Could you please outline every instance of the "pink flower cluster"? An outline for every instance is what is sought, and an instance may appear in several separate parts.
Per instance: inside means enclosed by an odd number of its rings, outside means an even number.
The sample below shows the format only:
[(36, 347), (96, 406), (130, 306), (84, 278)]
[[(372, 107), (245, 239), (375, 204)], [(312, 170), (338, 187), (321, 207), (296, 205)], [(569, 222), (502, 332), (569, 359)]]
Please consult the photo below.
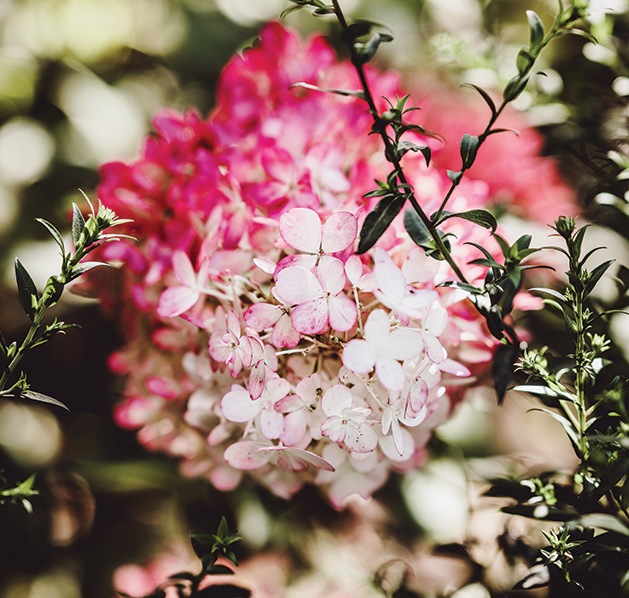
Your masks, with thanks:
[[(179, 457), (184, 475), (207, 478), (220, 490), (232, 489), (247, 475), (280, 496), (289, 498), (306, 483), (317, 484), (339, 509), (351, 493), (367, 497), (384, 484), (391, 470), (404, 471), (421, 465), (432, 430), (446, 419), (463, 388), (487, 369), (494, 345), (482, 322), (461, 291), (437, 286), (453, 277), (446, 264), (429, 258), (409, 238), (399, 217), (369, 253), (355, 255), (358, 231), (375, 201), (362, 196), (389, 172), (378, 139), (370, 133), (371, 119), (362, 100), (293, 86), (300, 81), (323, 88), (358, 88), (352, 65), (338, 61), (322, 36), (304, 42), (275, 22), (264, 27), (258, 44), (227, 64), (219, 83), (217, 106), (206, 121), (193, 112), (159, 114), (140, 158), (132, 164), (112, 163), (102, 167), (101, 201), (123, 218), (131, 218), (137, 243), (123, 241), (104, 248), (105, 258), (123, 262), (122, 281), (101, 287), (101, 297), (122, 319), (126, 345), (110, 359), (113, 370), (126, 375), (125, 393), (115, 412), (118, 424), (136, 430), (143, 445)], [(405, 170), (428, 214), (435, 210), (450, 184), (445, 169), (426, 166), (422, 156), (406, 155)], [(479, 255), (466, 241), (494, 248), (488, 232), (463, 220), (450, 219), (443, 228), (455, 236), (453, 255), (471, 281), (480, 279), (483, 269), (465, 264)], [(449, 210), (466, 210), (489, 203), (487, 181), (467, 179), (455, 191)], [(401, 96), (397, 76), (368, 70), (376, 98)], [(414, 137), (415, 141), (439, 148), (439, 141)]]

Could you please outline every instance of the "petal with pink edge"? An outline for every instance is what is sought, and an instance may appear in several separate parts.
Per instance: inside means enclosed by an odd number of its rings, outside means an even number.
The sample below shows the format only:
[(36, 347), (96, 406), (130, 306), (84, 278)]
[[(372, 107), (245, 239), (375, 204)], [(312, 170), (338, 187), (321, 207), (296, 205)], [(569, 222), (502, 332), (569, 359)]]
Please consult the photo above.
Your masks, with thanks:
[(162, 317), (176, 317), (187, 311), (194, 306), (200, 296), (199, 292), (187, 286), (175, 286), (167, 289), (161, 294), (157, 308), (158, 315)]
[(320, 248), (322, 232), (321, 221), (317, 213), (312, 210), (305, 208), (294, 208), (281, 215), (279, 222), (279, 227), (280, 233), (284, 241), (291, 247), (305, 253), (317, 253)]
[(355, 241), (358, 231), (357, 222), (355, 216), (349, 212), (345, 211), (339, 211), (330, 215), (323, 227), (321, 246), (325, 253), (333, 253), (342, 251), (346, 249)]
[(247, 309), (244, 315), (244, 319), (247, 325), (255, 330), (260, 331), (265, 330), (274, 326), (281, 316), (283, 312), (281, 307), (267, 303), (256, 303)]
[(357, 317), (357, 309), (354, 302), (344, 295), (339, 295), (335, 297), (330, 297), (328, 301), (329, 317), (330, 327), (339, 332), (344, 332), (352, 329), (356, 323)]
[(295, 330), (303, 334), (320, 334), (324, 333), (329, 329), (328, 310), (328, 303), (323, 299), (316, 299), (302, 303), (294, 308), (291, 314), (291, 323)]
[(237, 387), (236, 389), (229, 392), (225, 395), (221, 401), (221, 409), (224, 415), (229, 421), (236, 422), (246, 422), (252, 419), (261, 411), (262, 407), (261, 402), (252, 400), (248, 391), (241, 387)]
[(269, 454), (261, 450), (269, 445), (261, 442), (251, 441), (240, 441), (228, 447), (225, 451), (223, 457), (228, 464), (237, 469), (244, 470), (255, 470), (267, 464), (271, 458)]
[(311, 271), (301, 266), (295, 266), (281, 270), (276, 276), (275, 294), (284, 302), (291, 305), (299, 304), (309, 300), (323, 296), (323, 290), (320, 283)]
[(358, 453), (367, 453), (373, 451), (376, 447), (378, 443), (378, 436), (371, 426), (367, 425), (363, 425), (355, 429), (348, 426), (344, 441), (346, 446), (351, 450)]

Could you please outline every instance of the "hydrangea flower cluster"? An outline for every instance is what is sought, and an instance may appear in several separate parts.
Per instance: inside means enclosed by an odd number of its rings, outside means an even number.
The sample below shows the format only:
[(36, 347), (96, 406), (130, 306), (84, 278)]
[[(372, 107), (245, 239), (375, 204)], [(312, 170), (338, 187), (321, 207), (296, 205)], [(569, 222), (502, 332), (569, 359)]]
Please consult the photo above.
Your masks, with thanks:
[[(364, 197), (388, 171), (377, 136), (370, 136), (371, 118), (361, 100), (292, 85), (301, 82), (317, 87), (354, 89), (359, 85), (350, 63), (339, 62), (321, 35), (304, 42), (276, 22), (264, 27), (258, 44), (229, 62), (219, 82), (216, 109), (204, 121), (193, 111), (180, 115), (164, 111), (154, 119), (155, 134), (147, 140), (140, 158), (131, 164), (109, 163), (102, 168), (101, 200), (123, 218), (131, 218), (137, 243), (124, 241), (104, 247), (104, 257), (124, 263), (118, 283), (101, 286), (101, 299), (122, 318), (125, 346), (109, 360), (114, 370), (127, 376), (124, 395), (114, 414), (119, 424), (136, 430), (142, 445), (179, 457), (184, 475), (208, 478), (219, 490), (230, 490), (248, 475), (281, 497), (290, 497), (306, 483), (318, 484), (337, 508), (354, 492), (366, 498), (385, 483), (390, 473), (420, 466), (433, 429), (446, 419), (467, 385), (485, 372), (495, 346), (483, 323), (461, 291), (438, 285), (454, 277), (445, 263), (428, 258), (409, 238), (398, 218), (372, 250), (360, 256), (355, 253), (359, 228), (376, 200)], [(437, 208), (450, 183), (444, 168), (428, 167), (421, 156), (406, 155), (405, 170), (428, 214)], [(482, 268), (466, 264), (479, 254), (467, 241), (494, 248), (487, 230), (450, 218), (442, 228), (456, 237), (452, 255), (471, 281), (485, 275)], [(461, 211), (490, 203), (488, 181), (467, 179), (456, 189), (450, 208)], [(400, 95), (398, 76), (368, 70), (376, 98)], [(439, 151), (440, 141), (418, 137), (414, 140)]]

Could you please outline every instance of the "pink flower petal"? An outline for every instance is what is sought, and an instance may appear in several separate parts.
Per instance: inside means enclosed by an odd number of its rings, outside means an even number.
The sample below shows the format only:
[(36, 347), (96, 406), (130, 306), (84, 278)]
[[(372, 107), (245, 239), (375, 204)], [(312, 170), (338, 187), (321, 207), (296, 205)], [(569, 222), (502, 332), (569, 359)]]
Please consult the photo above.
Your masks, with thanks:
[(356, 323), (357, 317), (357, 309), (354, 302), (344, 295), (340, 295), (336, 297), (330, 297), (328, 301), (329, 315), (330, 326), (335, 330), (340, 332), (344, 332), (352, 329)]
[(353, 286), (357, 286), (359, 281), (362, 276), (363, 271), (363, 267), (361, 259), (355, 255), (351, 255), (345, 263), (345, 272), (347, 277)]
[(406, 283), (403, 275), (401, 271), (393, 262), (386, 252), (381, 247), (376, 247), (374, 251), (374, 261), (375, 263), (373, 272), (377, 283), (382, 292), (394, 302), (401, 300), (404, 294)]
[(378, 437), (373, 428), (369, 425), (362, 425), (355, 429), (349, 425), (344, 440), (345, 445), (351, 450), (358, 453), (367, 453), (373, 451), (376, 447), (378, 443)]
[(429, 359), (434, 363), (438, 364), (442, 362), (446, 359), (447, 355), (446, 351), (437, 338), (430, 335), (426, 335), (425, 338), (426, 353)]
[(366, 340), (372, 345), (376, 346), (384, 344), (388, 338), (390, 327), (389, 317), (385, 311), (381, 309), (376, 309), (371, 312), (364, 326), (364, 335)]
[(161, 294), (157, 308), (158, 315), (166, 318), (175, 317), (187, 311), (194, 306), (201, 294), (196, 290), (187, 286), (175, 286), (167, 289)]
[(289, 446), (296, 445), (303, 437), (306, 432), (307, 426), (307, 415), (305, 410), (301, 409), (301, 410), (290, 413), (284, 417), (283, 426), (283, 430), (280, 436), (280, 439), (284, 445)]
[(325, 256), (320, 259), (319, 266), (315, 269), (314, 273), (324, 290), (332, 295), (338, 295), (343, 289), (346, 283), (346, 278), (343, 263), (338, 259), (333, 257)]
[(228, 464), (237, 469), (244, 470), (253, 470), (261, 468), (268, 463), (271, 458), (269, 454), (260, 450), (268, 446), (265, 443), (253, 441), (240, 441), (228, 447), (225, 451), (223, 457)]
[(291, 313), (291, 323), (295, 330), (303, 334), (323, 334), (329, 329), (328, 310), (328, 303), (323, 299), (315, 299), (298, 304)]
[(196, 273), (188, 256), (185, 252), (178, 250), (174, 252), (172, 259), (173, 271), (178, 280), (184, 285), (191, 287), (196, 286), (197, 277)]
[(278, 273), (276, 279), (275, 292), (280, 299), (284, 302), (291, 305), (300, 304), (306, 301), (323, 296), (323, 290), (320, 283), (311, 271), (301, 266), (295, 266), (284, 269)]
[(244, 317), (246, 324), (255, 330), (262, 331), (274, 326), (283, 313), (282, 307), (266, 303), (258, 303), (253, 305), (245, 312)]
[(323, 227), (321, 246), (325, 253), (333, 253), (342, 251), (346, 249), (355, 241), (358, 231), (357, 222), (355, 216), (349, 212), (343, 211), (339, 211), (330, 215)]
[(279, 227), (280, 233), (284, 241), (291, 247), (305, 253), (317, 253), (320, 249), (322, 230), (321, 221), (317, 213), (312, 210), (305, 208), (294, 208), (281, 215), (279, 222)]
[(421, 351), (423, 347), (422, 335), (419, 330), (409, 328), (401, 327), (392, 331), (381, 348), (381, 353), (397, 360), (405, 360), (410, 359), (418, 355)]
[(259, 449), (262, 453), (275, 453), (278, 464), (280, 468), (290, 471), (298, 472), (307, 470), (311, 466), (327, 471), (333, 472), (334, 468), (331, 464), (317, 455), (309, 451), (293, 447), (267, 446)]
[(291, 321), (291, 317), (287, 314), (283, 314), (278, 321), (273, 330), (271, 338), (273, 345), (278, 348), (292, 348), (298, 345), (301, 339), (301, 334), (294, 329)]

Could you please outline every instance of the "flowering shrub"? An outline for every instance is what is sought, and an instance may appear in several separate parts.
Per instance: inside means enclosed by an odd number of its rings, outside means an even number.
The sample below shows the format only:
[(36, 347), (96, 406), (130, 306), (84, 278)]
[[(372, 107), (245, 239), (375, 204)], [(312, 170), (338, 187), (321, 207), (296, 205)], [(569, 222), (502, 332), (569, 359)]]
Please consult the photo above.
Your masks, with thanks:
[[(129, 229), (139, 243), (122, 241), (103, 249), (105, 258), (125, 262), (121, 284), (101, 287), (103, 301), (122, 316), (125, 347), (111, 358), (112, 369), (127, 376), (124, 396), (115, 413), (118, 424), (137, 430), (142, 445), (180, 457), (183, 475), (207, 477), (219, 490), (233, 489), (246, 474), (282, 497), (290, 497), (306, 483), (319, 485), (338, 509), (353, 492), (367, 498), (385, 482), (391, 470), (404, 471), (421, 465), (432, 430), (446, 419), (468, 383), (486, 372), (494, 345), (484, 323), (460, 289), (438, 286), (454, 276), (445, 262), (430, 258), (408, 238), (400, 215), (372, 249), (361, 255), (355, 253), (358, 230), (377, 199), (370, 192), (374, 179), (386, 179), (387, 168), (377, 137), (369, 135), (373, 121), (357, 96), (323, 93), (314, 89), (350, 89), (359, 85), (350, 63), (338, 62), (322, 36), (304, 42), (275, 22), (264, 27), (258, 45), (229, 62), (219, 83), (217, 107), (206, 121), (192, 111), (180, 116), (166, 111), (154, 118), (155, 135), (147, 140), (140, 159), (131, 164), (111, 163), (102, 167), (101, 201), (135, 224)], [(482, 279), (486, 269), (469, 262), (481, 255), (475, 245), (497, 254), (496, 243), (486, 230), (459, 219), (447, 219), (441, 228), (454, 242), (451, 253), (471, 283)], [(404, 158), (406, 174), (426, 212), (435, 211), (451, 183), (445, 168), (429, 166), (425, 155), (408, 151)], [(464, 211), (491, 203), (490, 181), (465, 178), (450, 199), (449, 210)], [(375, 97), (399, 97), (398, 77), (369, 70)], [(412, 131), (406, 137), (438, 154), (441, 142)]]

